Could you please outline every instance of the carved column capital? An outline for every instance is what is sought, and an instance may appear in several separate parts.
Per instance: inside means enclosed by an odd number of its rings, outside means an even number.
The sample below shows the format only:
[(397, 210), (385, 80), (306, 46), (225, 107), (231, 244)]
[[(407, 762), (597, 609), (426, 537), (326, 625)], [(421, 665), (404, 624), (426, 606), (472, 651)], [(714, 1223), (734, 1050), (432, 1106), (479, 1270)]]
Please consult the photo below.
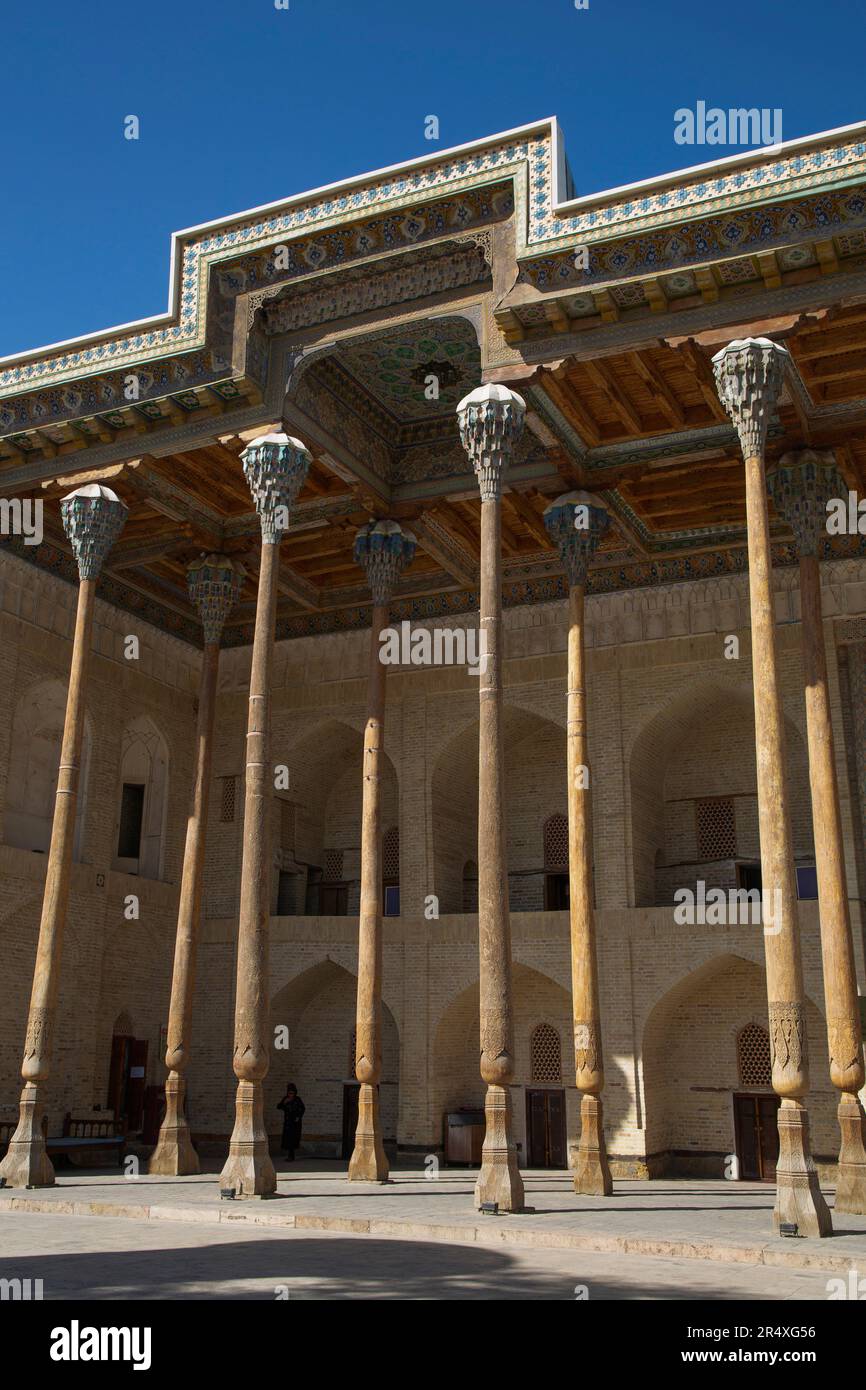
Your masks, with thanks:
[(733, 341), (714, 356), (712, 360), (719, 398), (738, 432), (744, 458), (763, 456), (769, 422), (782, 388), (784, 374), (790, 359), (787, 349), (765, 338), (748, 338)]
[(514, 449), (522, 433), (526, 408), (523, 398), (505, 386), (490, 384), (479, 387), (462, 399), (457, 408), (461, 441), (470, 458), (479, 483), (482, 502), (500, 498), (503, 474), (512, 460)]
[(75, 555), (81, 580), (98, 578), (106, 557), (123, 529), (129, 511), (112, 490), (99, 484), (90, 484), (74, 491), (63, 498), (60, 503), (62, 523)]
[(192, 603), (198, 612), (203, 626), (205, 644), (219, 643), (226, 618), (237, 601), (245, 571), (241, 565), (226, 555), (208, 554), (193, 562), (187, 568), (188, 592)]
[(792, 529), (801, 556), (818, 554), (820, 541), (826, 533), (827, 504), (830, 499), (847, 497), (848, 490), (836, 468), (835, 453), (831, 450), (818, 451), (806, 449), (784, 454), (773, 469), (768, 471), (768, 488), (778, 513)]
[(573, 491), (556, 498), (546, 509), (543, 515), (546, 531), (557, 546), (570, 586), (585, 584), (590, 560), (609, 525), (608, 511), (598, 498), (587, 492)]
[(370, 521), (356, 533), (352, 557), (365, 571), (375, 605), (388, 604), (401, 572), (411, 563), (416, 547), (416, 537), (410, 532), (404, 531), (400, 524), (392, 520)]
[(282, 433), (271, 433), (253, 440), (241, 453), (244, 472), (261, 524), (262, 542), (266, 544), (278, 544), (289, 523), (289, 511), (305, 481), (312, 456), (300, 440)]

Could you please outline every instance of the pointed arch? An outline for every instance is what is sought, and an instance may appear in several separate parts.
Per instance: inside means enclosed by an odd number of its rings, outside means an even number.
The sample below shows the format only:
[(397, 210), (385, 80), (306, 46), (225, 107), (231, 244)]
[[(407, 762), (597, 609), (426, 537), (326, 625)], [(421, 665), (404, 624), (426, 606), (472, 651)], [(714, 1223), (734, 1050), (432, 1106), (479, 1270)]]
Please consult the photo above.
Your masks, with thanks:
[[(16, 847), (42, 853), (47, 852), (50, 841), (67, 698), (67, 683), (59, 680), (47, 680), (26, 691), (19, 700), (14, 713), (3, 827), (3, 842)], [(84, 830), (92, 746), (92, 721), (86, 713), (82, 747), (73, 853), (75, 861), (82, 859)]]
[(141, 714), (125, 727), (121, 743), (121, 767), (119, 797), (116, 821), (115, 856), (114, 867), (118, 870), (157, 880), (163, 876), (166, 825), (168, 809), (169, 755), (167, 740), (149, 714)]

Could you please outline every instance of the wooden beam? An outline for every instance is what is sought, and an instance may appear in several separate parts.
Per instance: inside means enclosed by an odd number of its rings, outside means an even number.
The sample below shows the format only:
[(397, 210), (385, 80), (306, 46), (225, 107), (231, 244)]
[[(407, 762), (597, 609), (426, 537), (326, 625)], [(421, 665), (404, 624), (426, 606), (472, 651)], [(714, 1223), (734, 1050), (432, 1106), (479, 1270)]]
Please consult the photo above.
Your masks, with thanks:
[(643, 357), (640, 351), (635, 351), (628, 356), (636, 371), (650, 390), (658, 399), (664, 413), (676, 428), (684, 429), (687, 424), (684, 411), (667, 382), (657, 368)]
[(640, 437), (647, 432), (635, 408), (609, 373), (605, 372), (597, 361), (583, 360), (581, 365), (594, 383), (607, 397), (626, 428)]

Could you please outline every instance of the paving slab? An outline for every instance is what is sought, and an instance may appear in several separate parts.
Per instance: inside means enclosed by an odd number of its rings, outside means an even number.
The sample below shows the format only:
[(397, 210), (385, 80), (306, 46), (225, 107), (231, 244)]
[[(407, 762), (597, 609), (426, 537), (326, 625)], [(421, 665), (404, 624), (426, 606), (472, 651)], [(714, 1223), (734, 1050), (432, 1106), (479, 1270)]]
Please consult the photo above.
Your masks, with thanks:
[(527, 1210), (519, 1215), (481, 1216), (473, 1206), (474, 1172), (442, 1168), (428, 1179), (425, 1168), (397, 1167), (386, 1185), (348, 1184), (343, 1164), (308, 1161), (278, 1168), (278, 1191), (271, 1199), (220, 1200), (217, 1171), (181, 1178), (74, 1170), (59, 1171), (55, 1187), (41, 1189), (0, 1191), (0, 1212), (23, 1212), (161, 1222), (187, 1222), (266, 1227), (445, 1242), (467, 1242), (487, 1246), (583, 1250), (589, 1252), (831, 1271), (859, 1270), (866, 1274), (866, 1217), (835, 1214), (833, 1238), (821, 1240), (780, 1238), (772, 1232), (773, 1188), (762, 1184), (680, 1179), (617, 1183), (612, 1198), (591, 1198), (574, 1193), (568, 1173), (524, 1172)]

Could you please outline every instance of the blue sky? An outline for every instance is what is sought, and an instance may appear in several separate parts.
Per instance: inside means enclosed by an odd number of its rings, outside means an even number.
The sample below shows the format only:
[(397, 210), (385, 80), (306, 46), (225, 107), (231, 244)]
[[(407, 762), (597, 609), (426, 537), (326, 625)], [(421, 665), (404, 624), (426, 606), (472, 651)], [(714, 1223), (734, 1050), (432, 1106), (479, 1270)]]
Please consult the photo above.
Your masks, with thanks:
[[(782, 108), (784, 140), (866, 119), (863, 72), (866, 6), (853, 0), (729, 0), (717, 5), (671, 0), (593, 0), (580, 12), (571, 0), (290, 0), (283, 11), (270, 0), (149, 0), (147, 7), (104, 0), (42, 0), (37, 7), (9, 0), (2, 21), (2, 217), (0, 221), (0, 357), (165, 310), (170, 233), (178, 229), (554, 114), (560, 118), (578, 193), (587, 193), (732, 153), (725, 147), (676, 145), (674, 111), (704, 101), (710, 106)], [(433, 113), (441, 124), (438, 144), (424, 139), (424, 118)], [(124, 139), (124, 117), (133, 114), (141, 121), (138, 141)]]

